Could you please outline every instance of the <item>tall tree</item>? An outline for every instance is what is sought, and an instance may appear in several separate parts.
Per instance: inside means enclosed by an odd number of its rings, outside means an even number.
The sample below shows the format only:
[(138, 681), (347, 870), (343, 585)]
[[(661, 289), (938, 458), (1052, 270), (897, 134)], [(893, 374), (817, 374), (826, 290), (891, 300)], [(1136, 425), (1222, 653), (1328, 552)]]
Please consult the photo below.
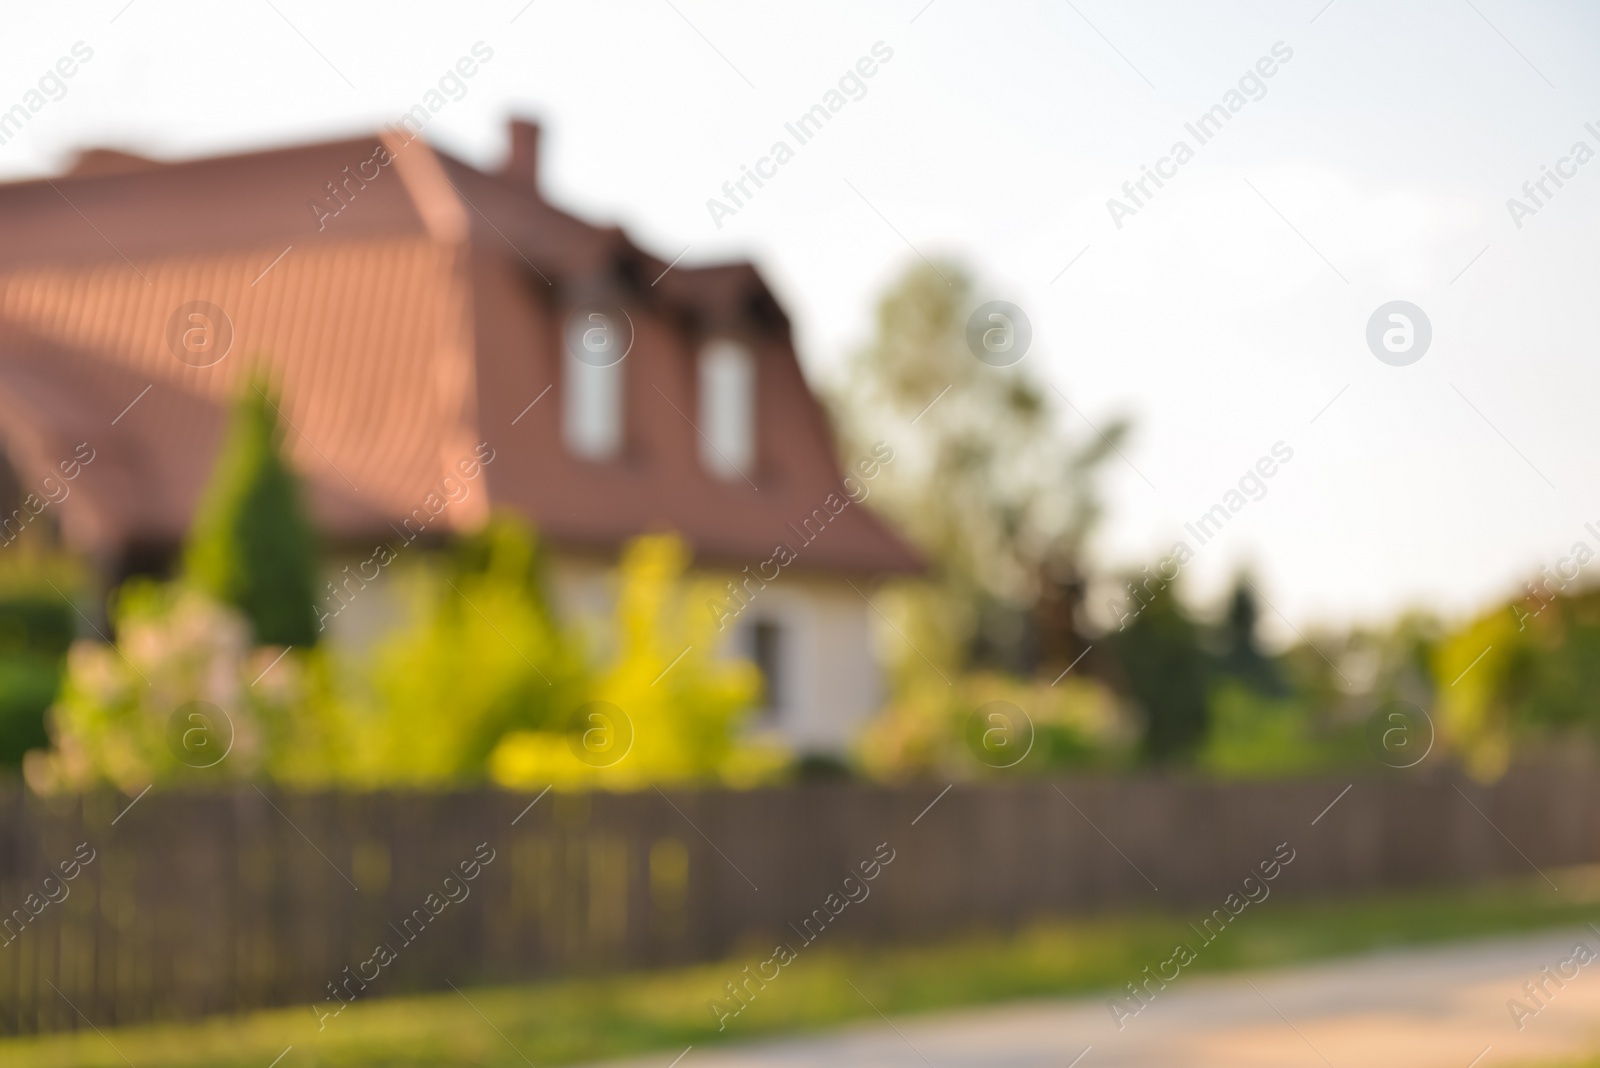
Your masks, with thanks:
[(219, 600), (239, 608), (252, 623), (257, 640), (262, 644), (308, 646), (317, 643), (315, 538), (303, 506), (297, 478), (282, 457), (276, 406), (265, 379), (252, 379), (234, 406), (230, 427), (207, 490), (196, 513), (185, 552), (184, 567), (187, 578)]
[(1222, 675), (1233, 678), (1262, 694), (1279, 695), (1285, 692), (1286, 686), (1276, 661), (1261, 650), (1257, 634), (1259, 612), (1255, 590), (1247, 575), (1241, 572), (1238, 576), (1218, 633), (1220, 647), (1217, 667)]
[(1075, 654), (1070, 619), (1081, 595), (1080, 563), (1086, 539), (1101, 511), (1092, 481), (1096, 470), (1126, 429), (1120, 421), (1082, 442), (1068, 435), (1056, 393), (1036, 371), (1041, 356), (1033, 351), (1012, 367), (996, 367), (979, 360), (968, 344), (968, 320), (978, 303), (970, 277), (956, 264), (914, 265), (880, 300), (874, 342), (856, 355), (831, 399), (849, 460), (880, 438), (894, 446), (896, 458), (873, 489), (881, 506), (934, 562), (937, 580), (948, 595), (953, 613), (962, 619), (960, 641), (970, 657), (1015, 670)]

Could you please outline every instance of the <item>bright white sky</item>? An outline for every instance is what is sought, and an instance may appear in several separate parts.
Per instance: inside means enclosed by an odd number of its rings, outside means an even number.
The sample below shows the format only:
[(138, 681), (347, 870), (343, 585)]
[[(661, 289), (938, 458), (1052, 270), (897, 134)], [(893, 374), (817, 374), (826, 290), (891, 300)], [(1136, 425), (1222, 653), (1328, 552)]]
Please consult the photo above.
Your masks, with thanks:
[[(1237, 563), (1254, 560), (1270, 600), (1298, 625), (1377, 619), (1411, 604), (1455, 614), (1481, 607), (1566, 551), (1600, 513), (1596, 359), (1600, 162), (1588, 164), (1517, 230), (1504, 203), (1582, 139), (1600, 148), (1583, 123), (1598, 119), (1597, 9), (1576, 2), (1484, 0), (1233, 2), (819, 0), (783, 8), (722, 0), (507, 0), (455, 5), (294, 0), (97, 0), (16, 9), (0, 46), (0, 108), (8, 107), (80, 39), (95, 55), (19, 137), (0, 147), (0, 178), (50, 173), (84, 145), (107, 145), (172, 158), (295, 143), (371, 129), (411, 106), (480, 39), (495, 56), (428, 128), (437, 144), (482, 166), (498, 163), (513, 112), (544, 122), (545, 189), (559, 203), (594, 220), (614, 220), (667, 259), (690, 245), (685, 262), (753, 258), (793, 314), (807, 371), (823, 376), (867, 336), (875, 295), (918, 254), (963, 257), (986, 282), (985, 295), (1024, 307), (1035, 328), (1031, 362), (1097, 423), (1125, 413), (1137, 422), (1127, 459), (1108, 468), (1111, 515), (1099, 551), (1106, 562), (1149, 561), (1281, 439), (1295, 458), (1191, 565), (1193, 595), (1211, 597)], [(705, 204), (881, 40), (894, 52), (868, 86), (739, 213), (715, 229)], [(1140, 213), (1114, 228), (1105, 201), (1159, 158), (1279, 40), (1294, 56)], [(1408, 368), (1380, 364), (1364, 344), (1367, 317), (1395, 298), (1421, 305), (1434, 326), (1432, 350)]]

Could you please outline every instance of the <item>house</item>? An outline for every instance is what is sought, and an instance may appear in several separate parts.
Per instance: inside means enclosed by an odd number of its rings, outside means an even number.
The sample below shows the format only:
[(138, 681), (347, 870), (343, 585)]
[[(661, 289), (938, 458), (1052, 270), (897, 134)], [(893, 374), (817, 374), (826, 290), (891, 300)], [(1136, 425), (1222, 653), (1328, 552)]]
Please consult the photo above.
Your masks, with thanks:
[[(917, 555), (851, 496), (889, 456), (836, 458), (825, 414), (803, 380), (786, 316), (752, 265), (674, 266), (638, 248), (618, 229), (589, 224), (548, 203), (538, 190), (538, 128), (517, 121), (504, 167), (487, 174), (436, 150), (402, 126), (351, 140), (173, 163), (96, 149), (55, 179), (0, 184), (0, 442), (11, 467), (0, 480), (0, 547), (31, 521), (51, 526), (68, 546), (91, 557), (107, 578), (169, 568), (212, 467), (231, 402), (263, 363), (279, 388), (287, 457), (303, 477), (313, 515), (328, 545), (352, 562), (402, 531), (446, 536), (479, 525), (492, 509), (510, 509), (533, 521), (553, 548), (560, 601), (572, 611), (604, 595), (606, 570), (629, 537), (671, 527), (692, 546), (696, 568), (736, 581), (721, 617), (770, 680), (769, 721), (803, 752), (839, 750), (878, 701), (879, 675), (871, 645), (870, 582), (921, 567)], [(332, 627), (352, 634), (385, 616), (380, 597)]]

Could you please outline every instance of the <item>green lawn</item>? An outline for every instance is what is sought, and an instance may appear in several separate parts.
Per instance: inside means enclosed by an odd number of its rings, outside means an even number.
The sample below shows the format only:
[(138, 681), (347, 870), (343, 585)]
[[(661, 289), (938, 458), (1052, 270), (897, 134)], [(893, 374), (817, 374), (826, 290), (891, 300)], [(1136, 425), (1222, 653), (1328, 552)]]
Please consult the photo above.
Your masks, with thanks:
[[(1197, 943), (1183, 915), (1136, 914), (1037, 924), (1010, 936), (977, 934), (931, 946), (868, 950), (824, 941), (807, 948), (720, 1034), (707, 1004), (740, 969), (770, 955), (755, 949), (726, 963), (645, 974), (490, 988), (355, 1004), (320, 1031), (306, 1005), (189, 1025), (135, 1028), (0, 1042), (0, 1064), (14, 1068), (266, 1068), (289, 1044), (294, 1047), (279, 1068), (470, 1065), (522, 1068), (653, 1051), (673, 1057), (685, 1047), (818, 1028), (876, 1015), (863, 996), (886, 1013), (906, 1013), (1034, 996), (1080, 993), (1120, 987), (1145, 967), (1167, 958), (1178, 941)], [(1183, 973), (1270, 966), (1377, 948), (1534, 930), (1595, 920), (1600, 895), (1600, 872), (1568, 872), (1559, 898), (1539, 879), (1470, 891), (1433, 892), (1319, 904), (1296, 904), (1273, 899), (1251, 907)]]

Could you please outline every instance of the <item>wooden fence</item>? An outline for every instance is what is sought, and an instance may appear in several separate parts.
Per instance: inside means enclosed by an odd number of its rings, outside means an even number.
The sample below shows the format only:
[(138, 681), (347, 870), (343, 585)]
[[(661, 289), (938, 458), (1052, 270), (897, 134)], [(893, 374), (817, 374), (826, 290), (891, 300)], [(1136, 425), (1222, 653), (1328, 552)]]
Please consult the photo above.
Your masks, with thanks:
[[(821, 937), (837, 942), (887, 943), (1097, 909), (1211, 909), (1286, 842), (1296, 857), (1272, 887), (1275, 894), (1328, 895), (1497, 876), (1600, 860), (1600, 781), (1578, 770), (1521, 769), (1487, 790), (1446, 774), (1324, 781), (1228, 784), (1158, 779), (1071, 779), (1013, 784), (881, 788), (843, 784), (745, 792), (679, 792), (541, 797), (485, 792), (458, 794), (279, 795), (249, 787), (223, 794), (41, 799), (7, 786), (0, 804), (0, 1032), (32, 1032), (178, 1018), (288, 1004), (335, 1006), (333, 986), (363, 999), (459, 985), (711, 960), (798, 940), (850, 894), (869, 897), (843, 909)], [(893, 855), (869, 884), (858, 880), (875, 856)]]

